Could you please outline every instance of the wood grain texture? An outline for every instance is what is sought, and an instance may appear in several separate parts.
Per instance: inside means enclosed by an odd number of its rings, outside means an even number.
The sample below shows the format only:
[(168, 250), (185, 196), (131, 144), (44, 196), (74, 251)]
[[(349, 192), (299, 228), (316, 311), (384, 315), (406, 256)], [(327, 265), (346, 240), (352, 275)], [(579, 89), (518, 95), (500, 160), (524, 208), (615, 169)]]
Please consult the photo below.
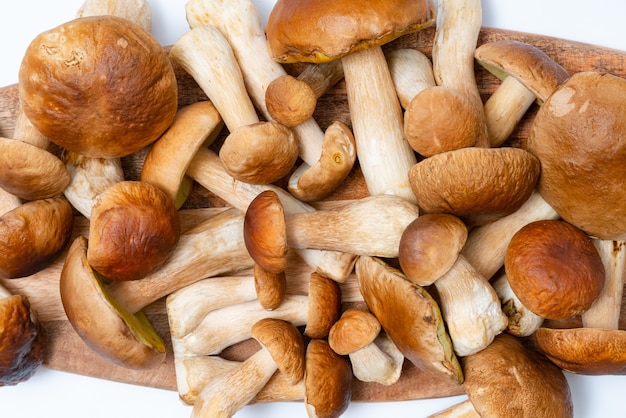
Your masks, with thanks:
[[(145, 310), (157, 330), (168, 344), (168, 355), (165, 362), (158, 367), (144, 371), (128, 370), (104, 361), (86, 347), (69, 324), (63, 310), (58, 292), (58, 280), (64, 254), (52, 266), (30, 277), (12, 280), (0, 280), (11, 291), (28, 295), (47, 332), (49, 342), (45, 362), (51, 368), (116, 381), (171, 390), (176, 390), (175, 374), (164, 301), (160, 299)], [(482, 28), (478, 44), (499, 39), (515, 39), (536, 45), (572, 73), (579, 71), (599, 71), (626, 77), (625, 52), (564, 40), (511, 31)], [(387, 387), (355, 381), (354, 401), (374, 401), (429, 398), (448, 396), (463, 393), (463, 389), (428, 376), (410, 364), (406, 364), (402, 379), (397, 384)], [(351, 125), (343, 81), (320, 99), (314, 116), (323, 129), (337, 119)], [(183, 224), (188, 226), (226, 206), (225, 202), (195, 184), (191, 196), (182, 209)], [(0, 136), (12, 137), (18, 105), (17, 85), (0, 88)], [(434, 29), (402, 37), (386, 46), (385, 50), (407, 47), (415, 48), (430, 56)], [(194, 81), (177, 67), (180, 107), (207, 98)], [(330, 197), (329, 201), (359, 198), (367, 194), (360, 171), (356, 168), (346, 181), (345, 186)], [(500, 81), (477, 65), (476, 75), (481, 95), (485, 100), (497, 87)], [(537, 109), (534, 104), (506, 144), (523, 147), (530, 123)], [(138, 179), (147, 149), (122, 160), (127, 179)], [(240, 360), (255, 349), (253, 345), (243, 343), (226, 351), (223, 355)], [(77, 213), (74, 234), (86, 234), (87, 221)], [(295, 65), (286, 67), (289, 73), (297, 74), (300, 67)], [(623, 310), (620, 325), (623, 330), (626, 322), (626, 310)], [(225, 136), (225, 131), (212, 147), (217, 148)]]

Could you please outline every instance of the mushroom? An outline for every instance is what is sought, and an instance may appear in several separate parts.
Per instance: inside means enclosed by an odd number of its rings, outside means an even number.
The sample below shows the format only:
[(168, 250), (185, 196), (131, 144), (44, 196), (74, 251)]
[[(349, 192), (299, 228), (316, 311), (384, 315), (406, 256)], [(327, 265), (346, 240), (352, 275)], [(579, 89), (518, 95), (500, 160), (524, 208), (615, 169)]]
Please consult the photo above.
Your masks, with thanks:
[(470, 226), (485, 224), (515, 212), (530, 196), (534, 189), (540, 174), (540, 161), (524, 149), (508, 147), (490, 149), (471, 147), (444, 152), (425, 159), (411, 167), (409, 174), (410, 183), (421, 209), (427, 213), (448, 213), (458, 216)]
[(340, 319), (333, 325), (328, 336), (328, 342), (330, 346), (337, 354), (349, 356), (354, 376), (358, 379), (365, 382), (375, 382), (385, 385), (390, 385), (398, 381), (400, 377), (404, 359), (403, 355), (388, 336), (381, 332), (381, 324), (375, 316), (366, 310), (355, 308), (349, 308), (342, 314)]
[(156, 140), (170, 124), (176, 113), (178, 90), (173, 68), (163, 47), (147, 32), (127, 19), (110, 16), (94, 16), (75, 19), (38, 35), (27, 48), (19, 70), (19, 97), (25, 114), (36, 128), (51, 141), (66, 149), (90, 157), (114, 158), (132, 154)]
[(288, 322), (278, 319), (267, 318), (258, 321), (252, 326), (251, 335), (261, 346), (259, 350), (237, 366), (209, 382), (202, 391), (193, 406), (192, 417), (231, 417), (251, 401), (277, 370), (284, 374), (292, 384), (296, 384), (304, 378), (305, 366), (305, 345), (302, 336), (296, 327)]
[(463, 383), (463, 374), (454, 351), (437, 303), (425, 289), (409, 281), (398, 271), (385, 264), (382, 260), (372, 257), (362, 256), (357, 259), (355, 268), (360, 289), (367, 307), (376, 317), (384, 330), (404, 356), (417, 367), (425, 372), (458, 384)]
[(536, 314), (548, 319), (560, 319), (579, 315), (586, 311), (598, 297), (604, 285), (605, 270), (601, 259), (596, 249), (586, 234), (574, 226), (561, 220), (544, 220), (528, 224), (515, 233), (509, 244), (505, 261), (505, 270), (512, 290), (526, 307)]
[(568, 72), (560, 65), (548, 56), (545, 52), (533, 45), (514, 40), (499, 40), (485, 43), (476, 48), (474, 55), (477, 62), (491, 73), (501, 80), (501, 84), (487, 100), (484, 105), (485, 119), (491, 146), (499, 146), (508, 138), (525, 113), (534, 102), (543, 103), (555, 89), (569, 77)]
[[(434, 283), (439, 299), (439, 303), (456, 355), (463, 356), (472, 354), (486, 347), (507, 325), (507, 318), (502, 311), (500, 301), (494, 290), (486, 279), (480, 275), (464, 257), (459, 254), (467, 235), (467, 229), (459, 219), (451, 215), (424, 215), (406, 228), (400, 242), (400, 266), (405, 268), (408, 279), (417, 284), (426, 286)], [(428, 257), (435, 253), (438, 257)]]
[[(465, 374), (465, 388), (470, 400), (452, 407), (440, 414), (431, 415), (431, 417), (463, 417), (474, 416), (478, 417), (505, 416), (561, 417), (573, 417), (573, 407), (569, 385), (562, 371), (551, 363), (543, 356), (527, 348), (516, 338), (507, 334), (500, 334), (487, 348), (475, 354), (466, 357), (461, 360)], [(462, 410), (456, 413), (457, 408)]]
[(89, 246), (87, 252), (87, 259), (92, 268), (110, 280), (136, 280), (142, 278), (161, 267), (178, 243), (180, 235), (180, 224), (179, 215), (171, 199), (157, 187), (141, 181), (121, 181), (111, 186), (98, 195), (92, 208), (89, 229)]
[(46, 335), (37, 318), (36, 314), (30, 305), (28, 298), (22, 295), (13, 294), (7, 289), (0, 285), (0, 333), (0, 386), (16, 385), (29, 379), (36, 372), (43, 362), (46, 342)]
[(273, 119), (287, 126), (295, 126), (312, 117), (317, 105), (317, 100), (343, 78), (343, 71), (340, 60), (326, 63), (305, 65), (303, 70), (295, 77), (288, 74), (281, 76), (271, 81), (265, 92), (265, 99), (267, 110)]
[(502, 304), (502, 310), (508, 318), (508, 322), (506, 330), (509, 334), (519, 337), (527, 337), (531, 335), (543, 324), (544, 320), (542, 316), (536, 314), (525, 306), (513, 291), (511, 287), (506, 274), (504, 273), (492, 280), (491, 283)]
[[(186, 3), (187, 20), (192, 30), (207, 25), (211, 25), (218, 29), (228, 41), (239, 64), (248, 93), (255, 106), (268, 121), (273, 120), (266, 107), (265, 94), (268, 85), (275, 79), (287, 73), (281, 65), (273, 61), (268, 52), (268, 43), (266, 34), (255, 6), (250, 0), (240, 0), (225, 2), (209, 2), (192, 0)], [(306, 166), (315, 166), (321, 157), (324, 138), (322, 130), (312, 117), (292, 127), (298, 142), (299, 155)], [(343, 181), (343, 177), (333, 178), (333, 186), (325, 186), (334, 189)], [(349, 172), (352, 167), (346, 159), (341, 165), (349, 165), (344, 169)]]
[[(308, 293), (309, 297), (308, 312), (308, 319), (303, 334), (307, 337), (313, 339), (323, 339), (327, 338), (332, 327), (341, 316), (342, 308), (342, 290), (337, 282), (331, 279), (325, 277), (316, 272), (312, 272), (309, 277)], [(290, 276), (291, 282), (295, 279)]]
[(149, 3), (145, 0), (85, 0), (77, 12), (76, 17), (83, 17), (101, 15), (112, 15), (122, 17), (130, 20), (148, 32), (152, 30), (152, 15)]
[(429, 87), (433, 87), (437, 84), (435, 83), (431, 60), (423, 53), (413, 48), (397, 48), (386, 53), (386, 58), (389, 69), (401, 106), (406, 109), (413, 98), (421, 91)]
[[(287, 0), (276, 2), (268, 19), (266, 30), (269, 48), (275, 60), (285, 63), (300, 61), (317, 62), (326, 62), (337, 59), (342, 60), (348, 100), (360, 167), (363, 172), (370, 195), (395, 194), (414, 203), (415, 197), (411, 194), (407, 176), (408, 170), (416, 161), (416, 156), (404, 137), (402, 126), (402, 113), (381, 45), (409, 32), (419, 30), (434, 23), (435, 7), (432, 1), (408, 2), (401, 1), (387, 2), (361, 2), (358, 7), (344, 7), (342, 3), (331, 4), (313, 1), (296, 4)], [(385, 118), (371, 117), (384, 114)]]
[[(432, 56), (434, 78), (439, 86), (459, 92), (461, 96), (466, 99), (469, 105), (474, 111), (471, 115), (475, 120), (471, 123), (479, 129), (475, 132), (478, 136), (473, 140), (477, 147), (489, 147), (489, 141), (484, 116), (482, 99), (478, 91), (474, 69), (474, 54), (479, 34), (482, 24), (482, 8), (480, 0), (442, 0), (438, 2), (437, 11), (435, 37), (433, 41)], [(441, 108), (441, 111), (454, 113), (456, 108)]]

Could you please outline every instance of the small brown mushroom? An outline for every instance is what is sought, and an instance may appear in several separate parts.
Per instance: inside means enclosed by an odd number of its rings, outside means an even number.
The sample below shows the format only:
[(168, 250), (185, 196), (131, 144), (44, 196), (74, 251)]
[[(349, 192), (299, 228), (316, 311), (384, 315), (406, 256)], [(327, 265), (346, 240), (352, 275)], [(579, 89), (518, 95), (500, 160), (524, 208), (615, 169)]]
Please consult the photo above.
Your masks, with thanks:
[(305, 336), (312, 339), (324, 339), (328, 337), (330, 330), (336, 321), (340, 318), (342, 309), (342, 296), (341, 289), (338, 283), (315, 272), (312, 272), (309, 278), (308, 295), (309, 295), (308, 314), (308, 318), (304, 333)]

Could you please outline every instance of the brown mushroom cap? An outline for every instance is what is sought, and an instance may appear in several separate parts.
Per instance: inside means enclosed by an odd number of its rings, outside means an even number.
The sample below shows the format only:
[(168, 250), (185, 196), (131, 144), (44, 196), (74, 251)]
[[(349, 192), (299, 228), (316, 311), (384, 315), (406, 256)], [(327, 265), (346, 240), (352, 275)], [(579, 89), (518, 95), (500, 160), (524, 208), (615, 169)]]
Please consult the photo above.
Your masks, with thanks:
[(587, 375), (626, 375), (626, 331), (589, 328), (554, 329), (541, 327), (533, 335), (533, 340), (544, 354), (559, 367), (569, 372)]
[(436, 8), (432, 0), (398, 0), (390, 1), (370, 0), (358, 2), (358, 7), (353, 3), (331, 2), (320, 0), (278, 0), (274, 6), (268, 20), (266, 30), (270, 52), (277, 61), (285, 63), (302, 61), (313, 62), (325, 62), (339, 58), (352, 52), (387, 43), (404, 34), (430, 26), (434, 23)]
[(313, 116), (317, 103), (317, 96), (309, 84), (291, 75), (285, 74), (274, 79), (267, 87), (265, 94), (265, 99), (267, 110), (271, 117), (283, 125), (291, 127), (299, 124)]
[(456, 216), (447, 214), (425, 214), (413, 221), (404, 231), (400, 240), (398, 261), (403, 272), (409, 280), (421, 286), (428, 286), (446, 273), (456, 261), (467, 239), (468, 233), (466, 225)]
[(601, 239), (626, 240), (626, 192), (622, 179), (626, 178), (626, 126), (623, 122), (623, 110), (626, 103), (626, 80), (612, 75), (589, 72), (575, 74), (550, 96), (538, 111), (529, 133), (527, 149), (540, 160), (542, 173), (537, 187), (543, 197), (563, 219), (578, 227), (590, 235)]
[(278, 308), (284, 299), (287, 291), (287, 282), (285, 272), (275, 273), (270, 272), (264, 269), (259, 265), (255, 263), (254, 266), (254, 282), (257, 298), (262, 307), (266, 309), (271, 310)]
[(305, 346), (303, 336), (294, 325), (287, 321), (274, 318), (264, 318), (255, 323), (252, 327), (251, 332), (251, 336), (257, 340), (271, 355), (279, 369), (291, 384), (295, 384), (299, 382), (303, 379), (305, 371)]
[(141, 181), (122, 181), (108, 188), (97, 197), (92, 209), (89, 232), (90, 242), (87, 255), (90, 265), (101, 274), (110, 279), (117, 280), (135, 280), (145, 276), (162, 265), (178, 242), (180, 235), (180, 223), (178, 214), (173, 202), (165, 193), (155, 186)]
[(6, 295), (4, 289), (0, 287), (0, 386), (15, 385), (28, 379), (32, 376), (43, 362), (46, 342), (45, 334), (30, 308), (30, 304), (27, 297), (22, 295)]
[(17, 278), (31, 275), (47, 266), (59, 256), (66, 247), (70, 240), (74, 221), (73, 209), (66, 199), (58, 197), (27, 202), (0, 217), (0, 278)]
[(555, 91), (557, 87), (569, 78), (569, 74), (563, 67), (548, 56), (545, 52), (533, 45), (510, 39), (508, 40), (499, 40), (485, 43), (476, 48), (475, 55), (476, 61), (501, 80), (509, 76), (514, 77), (533, 93), (540, 102), (544, 101)]
[(260, 193), (254, 198), (247, 208), (244, 219), (244, 239), (246, 247), (252, 259), (265, 270), (278, 274), (284, 271), (288, 249), (285, 217), (282, 203), (275, 192), (268, 190)]
[(32, 200), (49, 198), (61, 194), (70, 182), (70, 176), (63, 162), (53, 154), (21, 140), (14, 140), (0, 137), (0, 186), (6, 191), (26, 200)]
[(313, 339), (322, 339), (327, 337), (333, 324), (341, 317), (342, 303), (341, 289), (338, 283), (334, 280), (328, 278), (316, 272), (312, 272), (310, 276), (309, 287), (308, 320), (304, 331), (304, 335)]
[(428, 158), (416, 164), (409, 170), (409, 178), (413, 192), (425, 213), (448, 213), (458, 216), (470, 225), (483, 224), (513, 213), (527, 200), (534, 189), (540, 174), (540, 164), (538, 159), (523, 149), (507, 147), (487, 149), (483, 148), (472, 147), (445, 152)]
[(19, 97), (27, 117), (41, 133), (59, 146), (86, 156), (106, 158), (121, 157), (135, 152), (157, 139), (169, 125), (176, 114), (178, 89), (173, 68), (163, 47), (146, 31), (128, 20), (108, 15), (78, 18), (38, 35), (27, 48), (19, 72)]
[(372, 343), (379, 334), (381, 330), (381, 325), (377, 318), (372, 314), (364, 309), (354, 308), (349, 308), (342, 314), (340, 319), (335, 323), (331, 329), (328, 337), (328, 341), (332, 349), (337, 353), (341, 355), (348, 355)]
[(465, 375), (465, 388), (472, 404), (481, 417), (499, 417), (528, 416), (548, 418), (565, 417), (573, 417), (573, 406), (568, 382), (562, 372), (544, 357), (524, 347), (519, 340), (508, 334), (503, 333), (497, 336), (489, 346), (477, 353), (461, 359)]
[(511, 288), (523, 305), (536, 314), (545, 318), (554, 319), (565, 318), (580, 314), (587, 310), (602, 291), (605, 278), (605, 270), (601, 259), (594, 245), (584, 232), (570, 224), (560, 220), (543, 220), (528, 224), (515, 233), (508, 246), (505, 258), (505, 269)]

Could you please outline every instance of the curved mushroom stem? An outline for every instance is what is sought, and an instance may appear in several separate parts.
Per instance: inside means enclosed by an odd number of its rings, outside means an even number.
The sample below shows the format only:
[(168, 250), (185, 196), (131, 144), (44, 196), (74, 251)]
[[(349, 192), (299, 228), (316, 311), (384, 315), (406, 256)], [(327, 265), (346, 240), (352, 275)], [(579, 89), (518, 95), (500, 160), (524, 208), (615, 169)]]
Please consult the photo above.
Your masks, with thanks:
[(600, 295), (589, 309), (582, 314), (583, 327), (611, 329), (615, 330), (619, 329), (619, 323), (625, 279), (626, 255), (625, 241), (617, 241), (593, 239), (593, 242), (596, 247), (605, 267), (606, 274), (604, 287)]
[(540, 327), (545, 319), (526, 308), (512, 290), (505, 273), (495, 279), (491, 283), (502, 304), (502, 310), (508, 318), (507, 332), (518, 337), (525, 337), (530, 335)]
[(471, 103), (475, 110), (475, 116), (484, 127), (476, 141), (476, 146), (489, 147), (489, 141), (484, 120), (483, 104), (477, 86), (474, 69), (474, 55), (480, 29), (482, 25), (482, 6), (480, 0), (439, 0), (438, 5), (435, 36), (432, 53), (434, 77), (438, 85), (456, 90)]
[(432, 63), (424, 53), (412, 48), (403, 48), (391, 51), (387, 53), (386, 57), (392, 79), (399, 99), (402, 107), (406, 109), (413, 98), (420, 92), (425, 89), (436, 85), (433, 72)]
[(399, 380), (401, 373), (404, 356), (386, 333), (381, 333), (372, 343), (348, 355), (350, 359), (354, 376), (358, 379), (364, 382), (376, 382), (385, 385), (391, 385)]

